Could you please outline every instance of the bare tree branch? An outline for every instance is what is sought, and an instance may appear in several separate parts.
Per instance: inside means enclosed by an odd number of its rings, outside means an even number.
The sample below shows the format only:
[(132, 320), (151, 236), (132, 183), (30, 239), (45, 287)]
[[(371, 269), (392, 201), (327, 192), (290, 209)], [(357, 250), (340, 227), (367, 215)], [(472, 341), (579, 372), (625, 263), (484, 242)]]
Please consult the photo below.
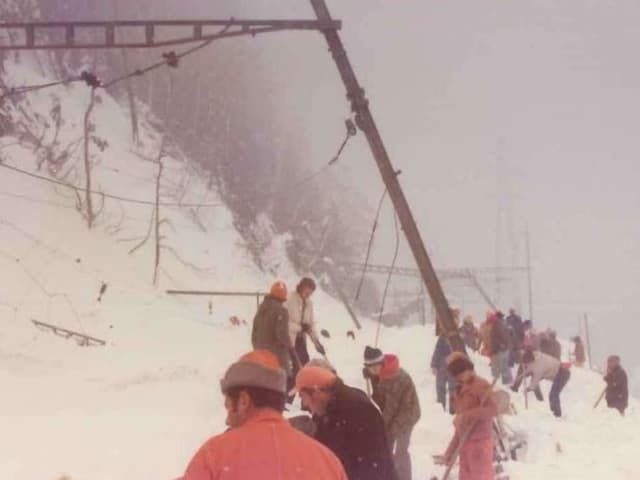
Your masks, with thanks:
[(91, 166), (89, 149), (90, 141), (90, 135), (92, 131), (92, 125), (90, 122), (90, 116), (95, 105), (96, 93), (96, 89), (92, 87), (91, 92), (90, 101), (84, 116), (84, 156), (85, 178), (85, 190), (86, 208), (88, 228), (91, 229), (93, 225), (95, 218), (92, 199), (91, 188)]
[[(146, 234), (138, 244), (131, 249), (128, 253), (132, 254), (144, 245), (149, 239), (151, 235), (153, 224), (154, 226), (154, 219), (157, 213), (156, 207), (154, 207), (151, 216), (148, 229)], [(133, 241), (133, 238), (128, 240), (121, 240), (124, 241)]]
[(195, 265), (195, 264), (189, 262), (183, 259), (181, 256), (173, 247), (165, 245), (160, 245), (161, 249), (165, 250), (171, 253), (182, 265), (195, 271), (201, 274), (211, 273), (211, 269), (204, 269)]
[(155, 260), (154, 267), (153, 284), (157, 285), (158, 268), (160, 263), (160, 223), (161, 225), (159, 208), (160, 198), (160, 184), (163, 168), (162, 158), (163, 154), (164, 138), (158, 157), (158, 173), (156, 179), (156, 187), (155, 210), (156, 213), (155, 218)]

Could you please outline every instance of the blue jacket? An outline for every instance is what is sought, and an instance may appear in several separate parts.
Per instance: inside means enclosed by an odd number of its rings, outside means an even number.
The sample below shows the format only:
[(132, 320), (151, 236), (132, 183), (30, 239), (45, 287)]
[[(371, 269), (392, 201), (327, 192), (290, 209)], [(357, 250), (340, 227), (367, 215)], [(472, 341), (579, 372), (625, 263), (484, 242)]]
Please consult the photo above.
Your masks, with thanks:
[[(448, 356), (453, 352), (445, 336), (441, 334), (438, 338), (431, 360), (431, 368), (443, 369), (446, 368), (446, 360)], [(466, 354), (466, 348), (462, 351)]]

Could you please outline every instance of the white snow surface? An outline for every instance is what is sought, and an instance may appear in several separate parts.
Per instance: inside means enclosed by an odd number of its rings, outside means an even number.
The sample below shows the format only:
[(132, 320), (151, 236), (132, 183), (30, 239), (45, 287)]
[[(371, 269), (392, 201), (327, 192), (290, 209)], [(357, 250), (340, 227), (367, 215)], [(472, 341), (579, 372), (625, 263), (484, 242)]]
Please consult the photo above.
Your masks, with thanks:
[[(255, 308), (255, 298), (214, 298), (210, 315), (207, 297), (171, 297), (162, 292), (167, 288), (262, 291), (275, 279), (254, 267), (225, 207), (202, 209), (203, 232), (190, 218), (187, 209), (167, 208), (162, 211), (175, 223), (168, 240), (186, 260), (206, 270), (196, 273), (165, 253), (159, 287), (151, 287), (153, 244), (149, 243), (130, 256), (127, 252), (136, 242), (122, 241), (145, 234), (151, 207), (123, 204), (126, 217), (117, 233), (112, 230), (121, 217), (117, 203), (108, 200), (99, 224), (89, 232), (68, 191), (6, 170), (0, 170), (0, 260), (4, 280), (0, 296), (0, 385), (0, 480), (169, 480), (179, 477), (193, 454), (206, 439), (224, 429), (225, 413), (218, 383), (228, 365), (250, 348), (249, 331)], [(528, 438), (527, 458), (505, 466), (512, 479), (640, 479), (640, 463), (634, 455), (640, 445), (640, 413), (634, 401), (625, 419), (603, 407), (592, 409), (604, 383), (598, 374), (573, 368), (572, 377), (562, 397), (565, 418), (553, 419), (547, 405), (533, 400), (526, 411), (522, 395), (512, 397), (519, 414), (506, 420), (512, 428)], [(435, 342), (432, 326), (382, 330), (380, 347), (397, 355), (418, 386), (423, 413), (411, 446), (416, 479), (424, 480), (443, 471), (431, 463), (431, 454), (443, 453), (452, 432), (451, 418), (435, 403), (435, 384), (428, 365)], [(102, 91), (102, 102), (95, 111), (96, 133), (109, 141), (109, 148), (99, 156), (95, 172), (96, 188), (126, 197), (153, 199), (155, 166), (134, 154), (137, 150), (152, 158), (160, 135), (144, 124), (142, 148), (130, 144), (127, 112)], [(329, 357), (347, 383), (365, 389), (361, 373), (362, 351), (375, 338), (375, 323), (366, 319), (354, 342), (345, 335), (353, 326), (342, 305), (321, 291), (314, 297), (318, 322), (333, 335), (325, 341)], [(28, 93), (29, 108), (47, 113), (53, 94), (60, 99), (66, 123), (62, 138), (78, 136), (88, 96), (86, 86), (76, 85)], [(44, 321), (107, 340), (105, 347), (80, 347), (74, 342), (34, 328), (31, 319)], [(35, 172), (35, 157), (29, 149), (8, 145), (2, 152), (5, 163)], [(297, 278), (284, 253), (283, 239), (275, 239), (271, 251), (280, 276), (292, 286)], [(10, 79), (16, 84), (46, 81), (25, 59), (10, 68)], [(201, 179), (194, 175), (185, 201), (218, 201)], [(176, 157), (166, 163), (173, 180), (190, 169), (188, 161)], [(247, 320), (248, 325), (233, 327), (228, 320), (232, 314)], [(488, 375), (487, 360), (475, 357), (480, 374)], [(109, 284), (101, 304), (95, 301), (102, 281)], [(13, 139), (4, 137), (1, 145), (11, 144)]]

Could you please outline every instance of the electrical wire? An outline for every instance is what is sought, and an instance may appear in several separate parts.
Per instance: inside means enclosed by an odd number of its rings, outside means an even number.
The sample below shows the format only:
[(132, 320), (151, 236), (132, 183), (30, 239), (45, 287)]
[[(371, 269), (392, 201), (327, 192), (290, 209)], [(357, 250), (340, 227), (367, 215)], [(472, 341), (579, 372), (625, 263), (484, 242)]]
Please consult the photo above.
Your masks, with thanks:
[(264, 199), (293, 191), (299, 189), (312, 181), (324, 173), (340, 159), (348, 143), (357, 133), (356, 127), (351, 119), (345, 120), (346, 131), (346, 135), (338, 150), (337, 154), (327, 163), (315, 171), (297, 181), (291, 182), (292, 186), (286, 188), (279, 191), (275, 191), (260, 193), (253, 197), (253, 199)]
[(358, 300), (362, 289), (371, 254), (374, 238), (376, 232), (381, 211), (383, 204), (388, 192), (386, 186), (378, 203), (378, 205), (371, 233), (368, 242), (366, 254), (362, 272), (360, 278), (355, 296), (355, 300)]
[(64, 209), (76, 210), (76, 206), (54, 202), (44, 199), (37, 198), (25, 195), (6, 192), (0, 191), (0, 196), (2, 196), (19, 199), (34, 203), (42, 204), (50, 206), (57, 208)]
[(209, 39), (201, 44), (186, 50), (178, 54), (172, 51), (163, 54), (163, 60), (148, 66), (142, 69), (137, 69), (129, 73), (119, 77), (117, 77), (101, 85), (105, 90), (115, 85), (116, 84), (131, 78), (144, 75), (163, 66), (169, 66), (177, 69), (179, 60), (196, 52), (208, 46), (220, 36), (228, 30), (229, 26), (227, 26), (217, 33), (215, 37)]
[(381, 331), (382, 322), (388, 290), (390, 285), (391, 280), (398, 256), (399, 252), (400, 242), (400, 234), (399, 230), (397, 214), (394, 208), (394, 226), (396, 239), (395, 240), (395, 249), (394, 254), (389, 272), (387, 278), (383, 294), (376, 333), (375, 341), (373, 346), (378, 346), (379, 339)]
[(26, 93), (72, 83), (77, 82), (84, 82), (93, 89), (100, 88), (107, 89), (125, 80), (138, 76), (142, 76), (165, 65), (174, 68), (178, 68), (179, 60), (196, 52), (206, 47), (216, 40), (223, 36), (230, 28), (231, 24), (227, 25), (212, 37), (203, 42), (199, 45), (188, 49), (178, 54), (172, 51), (163, 53), (163, 60), (150, 65), (141, 69), (136, 69), (131, 72), (103, 83), (95, 75), (88, 72), (84, 72), (79, 76), (70, 77), (59, 81), (42, 84), (30, 85), (8, 88), (0, 97), (0, 105), (5, 98), (17, 94)]
[[(8, 169), (13, 171), (39, 180), (54, 184), (77, 191), (79, 190), (84, 192), (88, 191), (86, 189), (69, 184), (50, 178), (39, 175), (8, 165), (4, 163), (0, 163), (0, 167)], [(90, 194), (98, 195), (107, 198), (118, 200), (127, 203), (155, 206), (156, 202), (125, 197), (108, 193), (89, 190)], [(183, 203), (177, 202), (161, 202), (158, 206), (171, 207), (191, 207), (214, 208), (218, 208), (224, 205), (219, 203), (213, 204)]]
[(12, 87), (7, 89), (0, 97), (0, 105), (5, 98), (16, 94), (27, 93), (40, 90), (82, 81), (82, 77), (70, 77), (59, 81), (46, 83), (45, 84), (27, 85), (19, 87)]

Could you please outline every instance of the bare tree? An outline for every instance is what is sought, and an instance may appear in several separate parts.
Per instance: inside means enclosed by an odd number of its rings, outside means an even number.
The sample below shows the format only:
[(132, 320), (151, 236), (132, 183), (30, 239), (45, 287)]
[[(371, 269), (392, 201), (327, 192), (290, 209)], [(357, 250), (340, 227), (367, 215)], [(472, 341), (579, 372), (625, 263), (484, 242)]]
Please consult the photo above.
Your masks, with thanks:
[(95, 105), (96, 89), (92, 87), (91, 92), (90, 101), (84, 116), (84, 158), (85, 180), (85, 203), (88, 228), (91, 229), (95, 220), (96, 216), (93, 209), (92, 195), (91, 188), (91, 169), (90, 152), (89, 147), (91, 134), (93, 130), (93, 125), (90, 121), (91, 114)]
[(160, 220), (160, 212), (159, 208), (160, 204), (160, 183), (163, 169), (162, 156), (162, 151), (158, 160), (158, 173), (156, 179), (155, 215), (155, 256), (153, 280), (154, 287), (157, 283), (158, 270), (160, 262), (161, 243), (160, 226), (163, 220)]

